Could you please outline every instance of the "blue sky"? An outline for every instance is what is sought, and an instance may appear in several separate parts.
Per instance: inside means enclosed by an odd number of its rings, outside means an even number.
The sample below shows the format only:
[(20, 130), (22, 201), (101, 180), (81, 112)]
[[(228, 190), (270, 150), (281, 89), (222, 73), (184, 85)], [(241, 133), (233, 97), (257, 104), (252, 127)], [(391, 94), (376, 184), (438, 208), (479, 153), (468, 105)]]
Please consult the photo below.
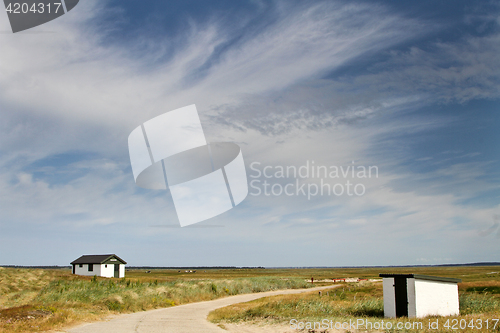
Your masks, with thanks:
[[(82, 254), (115, 253), (133, 265), (196, 266), (330, 266), (430, 264), (499, 261), (500, 229), (495, 219), (500, 213), (500, 114), (500, 7), (493, 1), (126, 1), (85, 0), (63, 17), (27, 31), (12, 35), (6, 13), (0, 15), (0, 265), (65, 265)], [(127, 137), (134, 128), (159, 114), (195, 103), (208, 141), (231, 141), (241, 146), (249, 177), (256, 174), (249, 165), (297, 167), (310, 163), (327, 166), (377, 166), (379, 173), (377, 178), (349, 180), (362, 184), (365, 192), (360, 196), (251, 195), (234, 209), (193, 227), (180, 228), (169, 192), (144, 190), (135, 185), (128, 155)], [(267, 181), (282, 186), (297, 180), (273, 177)], [(301, 184), (320, 184), (320, 179), (300, 179)], [(332, 186), (346, 179), (323, 179)]]

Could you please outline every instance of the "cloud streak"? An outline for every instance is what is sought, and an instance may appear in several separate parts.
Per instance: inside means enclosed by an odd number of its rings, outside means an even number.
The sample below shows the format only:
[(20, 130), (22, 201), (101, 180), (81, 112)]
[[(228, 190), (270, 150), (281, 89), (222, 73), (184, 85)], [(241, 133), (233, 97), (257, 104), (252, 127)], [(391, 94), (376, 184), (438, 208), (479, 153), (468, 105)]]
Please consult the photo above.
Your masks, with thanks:
[[(408, 148), (409, 135), (423, 138), (425, 133), (441, 131), (464, 119), (448, 116), (414, 116), (421, 108), (446, 103), (463, 103), (475, 99), (498, 99), (499, 67), (497, 31), (480, 37), (466, 36), (455, 42), (427, 41), (425, 45), (412, 45), (435, 31), (441, 25), (400, 15), (388, 7), (359, 2), (313, 2), (302, 5), (276, 1), (273, 13), (254, 26), (255, 13), (246, 14), (233, 30), (227, 22), (215, 15), (202, 24), (187, 20), (189, 28), (176, 35), (162, 37), (142, 31), (138, 40), (106, 44), (106, 37), (116, 22), (104, 23), (98, 13), (108, 8), (106, 2), (89, 0), (80, 4), (77, 10), (43, 27), (55, 33), (1, 35), (0, 72), (0, 202), (2, 209), (0, 226), (15, 236), (24, 228), (59, 229), (66, 235), (77, 232), (91, 233), (94, 228), (124, 228), (120, 235), (135, 245), (135, 249), (122, 249), (132, 257), (162, 248), (161, 253), (181, 248), (188, 255), (194, 245), (213, 249), (198, 257), (184, 257), (186, 264), (237, 264), (249, 248), (262, 247), (262, 251), (243, 260), (247, 265), (322, 265), (336, 246), (360, 246), (360, 252), (351, 256), (352, 263), (367, 264), (363, 250), (392, 241), (394, 245), (375, 254), (390, 254), (396, 247), (418, 238), (412, 245), (421, 259), (432, 254), (424, 248), (442, 236), (442, 242), (451, 245), (455, 236), (473, 248), (477, 229), (484, 228), (499, 206), (478, 207), (459, 203), (496, 188), (482, 179), (492, 162), (449, 161), (423, 175), (409, 169), (404, 163), (417, 158)], [(154, 229), (149, 226), (178, 223), (167, 194), (145, 192), (135, 187), (129, 164), (126, 139), (131, 130), (156, 115), (196, 102), (208, 140), (240, 142), (246, 161), (259, 161), (266, 165), (300, 165), (309, 159), (325, 165), (346, 165), (352, 162), (379, 166), (381, 177), (366, 181), (367, 195), (360, 198), (320, 197), (309, 200), (299, 197), (252, 197), (217, 220), (224, 228), (182, 231), (172, 228)], [(413, 257), (401, 253), (393, 262), (383, 262), (373, 254), (369, 260), (375, 264), (408, 263)], [(360, 60), (368, 63), (363, 70), (340, 72)], [(463, 253), (446, 250), (440, 257), (459, 261)], [(209, 256), (224, 256), (226, 244), (233, 252), (226, 261), (218, 262)], [(324, 251), (315, 262), (309, 261), (312, 245)], [(284, 256), (288, 250), (296, 260), (281, 261), (268, 255)], [(435, 156), (418, 163), (436, 164)], [(77, 251), (85, 252), (85, 243), (79, 243)], [(0, 26), (6, 26), (6, 18), (0, 16)], [(82, 157), (71, 162), (71, 153)]]

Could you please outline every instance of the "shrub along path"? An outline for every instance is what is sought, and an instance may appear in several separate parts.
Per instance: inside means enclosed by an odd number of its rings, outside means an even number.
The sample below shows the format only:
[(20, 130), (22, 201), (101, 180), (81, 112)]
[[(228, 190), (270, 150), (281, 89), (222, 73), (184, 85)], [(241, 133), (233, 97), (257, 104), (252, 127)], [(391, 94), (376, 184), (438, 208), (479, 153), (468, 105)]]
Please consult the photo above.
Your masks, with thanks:
[(200, 302), (130, 314), (120, 315), (108, 321), (86, 324), (67, 330), (60, 332), (79, 333), (175, 333), (181, 332), (186, 333), (215, 333), (228, 332), (211, 323), (206, 320), (208, 313), (216, 309), (238, 303), (251, 301), (259, 298), (284, 294), (295, 294), (305, 292), (317, 291), (334, 287), (332, 286), (321, 287), (304, 289), (294, 289), (259, 293), (238, 295), (210, 301)]

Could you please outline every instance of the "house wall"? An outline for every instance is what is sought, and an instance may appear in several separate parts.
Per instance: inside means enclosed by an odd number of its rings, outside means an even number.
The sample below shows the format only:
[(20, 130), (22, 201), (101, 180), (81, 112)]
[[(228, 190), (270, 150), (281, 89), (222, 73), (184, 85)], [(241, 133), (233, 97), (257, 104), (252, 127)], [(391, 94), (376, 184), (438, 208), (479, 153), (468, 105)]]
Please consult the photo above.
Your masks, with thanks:
[(436, 281), (424, 280), (415, 279), (414, 283), (415, 287), (415, 299), (416, 317), (424, 317), (430, 315), (439, 315), (443, 316), (454, 315), (459, 315), (458, 285), (455, 283)]
[[(79, 275), (88, 276), (92, 276), (96, 275), (97, 276), (110, 278), (114, 277), (114, 264), (93, 264), (93, 271), (89, 272), (88, 269), (88, 264), (83, 264), (81, 269), (77, 263), (75, 269), (75, 274)], [(121, 278), (125, 277), (125, 265), (120, 264), (119, 271), (119, 277)]]
[(92, 276), (96, 275), (97, 276), (101, 276), (101, 265), (99, 264), (94, 264), (93, 267), (93, 271), (88, 272), (88, 264), (82, 264), (83, 268), (82, 266), (80, 269), (79, 264), (76, 264), (75, 270), (75, 274), (80, 275), (88, 276)]
[(395, 294), (394, 282), (394, 278), (385, 278), (384, 276), (383, 281), (383, 289), (384, 311), (384, 315), (385, 317), (394, 318), (396, 317)]
[(114, 265), (112, 264), (101, 264), (101, 274), (100, 276), (109, 278), (114, 277)]
[[(107, 266), (109, 267), (110, 263), (113, 267), (115, 265), (119, 265), (119, 278), (121, 278), (125, 277), (125, 264), (123, 264), (115, 258), (111, 258), (104, 263), (109, 265)], [(111, 277), (114, 277), (114, 270), (113, 272), (113, 273)], [(114, 269), (114, 267), (112, 268)]]
[(121, 278), (125, 277), (125, 265), (121, 264), (120, 263), (119, 277)]

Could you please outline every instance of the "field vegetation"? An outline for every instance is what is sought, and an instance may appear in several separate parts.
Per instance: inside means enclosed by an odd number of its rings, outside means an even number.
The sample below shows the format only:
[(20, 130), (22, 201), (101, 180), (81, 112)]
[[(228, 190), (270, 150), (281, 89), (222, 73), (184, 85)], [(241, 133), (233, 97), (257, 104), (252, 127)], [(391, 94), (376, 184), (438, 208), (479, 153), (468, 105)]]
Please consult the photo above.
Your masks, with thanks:
[[(210, 313), (209, 320), (224, 327), (224, 324), (246, 322), (260, 325), (264, 323), (281, 324), (291, 327), (290, 321), (294, 319), (298, 322), (320, 322), (325, 319), (340, 323), (364, 319), (373, 323), (390, 322), (393, 329), (373, 330), (378, 332), (382, 331), (391, 332), (500, 332), (500, 321), (494, 328), (491, 319), (500, 319), (500, 267), (435, 267), (423, 268), (393, 269), (383, 269), (382, 272), (403, 272), (461, 278), (463, 282), (459, 284), (460, 316), (411, 319), (406, 318), (390, 320), (384, 318), (383, 299), (383, 290), (381, 281), (377, 282), (362, 281), (357, 283), (342, 283), (329, 290), (293, 295), (283, 295), (259, 299), (251, 302), (238, 304), (219, 309)], [(373, 273), (371, 269), (358, 269), (357, 273), (367, 277), (374, 278)], [(439, 330), (428, 328), (429, 320), (440, 320)], [(411, 328), (399, 330), (395, 329), (399, 322), (405, 324), (411, 322)], [(303, 332), (330, 332), (319, 326), (315, 329), (304, 329)], [(458, 324), (458, 330), (452, 328), (454, 318)], [(373, 331), (363, 326), (361, 331)], [(449, 318), (450, 328), (444, 326)], [(480, 321), (484, 324), (482, 328), (477, 328)], [(419, 328), (417, 322), (421, 322), (423, 326)], [(486, 329), (486, 319), (490, 323)], [(469, 325), (473, 319), (473, 325)]]
[(71, 274), (69, 269), (59, 270), (0, 268), (0, 332), (35, 332), (58, 328), (83, 321), (96, 320), (113, 313), (125, 313), (172, 306), (186, 303), (213, 299), (232, 295), (282, 289), (305, 288), (311, 286), (304, 279), (296, 277), (288, 278), (245, 273), (240, 270), (206, 271), (199, 275), (169, 270), (151, 270), (151, 274), (141, 270), (127, 272), (127, 278), (115, 279), (76, 276)]
[[(500, 267), (421, 267), (410, 268), (280, 269), (202, 269), (195, 270), (151, 269), (149, 274), (146, 269), (128, 270), (124, 279), (85, 277), (72, 275), (70, 269), (30, 269), (0, 268), (0, 332), (35, 332), (55, 330), (85, 321), (99, 320), (111, 314), (141, 311), (239, 294), (281, 289), (298, 288), (332, 284), (331, 279), (350, 278), (377, 279), (379, 273), (406, 272), (461, 278), (463, 282), (459, 285), (462, 314), (460, 318), (481, 318), (500, 317), (500, 274), (493, 271), (500, 271)], [(342, 283), (338, 288), (322, 292), (321, 297), (317, 293), (273, 297), (218, 310), (211, 314), (211, 320), (218, 322), (264, 321), (287, 322), (292, 318), (312, 320), (322, 318), (366, 318), (383, 319), (382, 284), (365, 281), (357, 284)], [(315, 282), (310, 283), (312, 276)]]

